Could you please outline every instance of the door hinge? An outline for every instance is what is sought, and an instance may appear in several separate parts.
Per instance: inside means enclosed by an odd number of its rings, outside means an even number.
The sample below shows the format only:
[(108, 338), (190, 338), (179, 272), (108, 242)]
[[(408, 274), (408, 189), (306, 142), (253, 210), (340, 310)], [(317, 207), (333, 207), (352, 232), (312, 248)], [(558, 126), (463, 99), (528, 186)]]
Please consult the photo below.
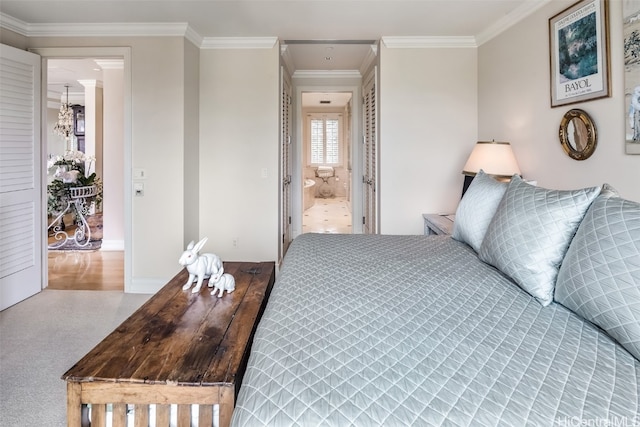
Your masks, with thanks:
[(366, 224), (365, 220), (365, 216), (363, 216), (362, 219), (362, 224), (365, 225)]
[(292, 222), (292, 218), (290, 215), (288, 218), (288, 223), (290, 226)]

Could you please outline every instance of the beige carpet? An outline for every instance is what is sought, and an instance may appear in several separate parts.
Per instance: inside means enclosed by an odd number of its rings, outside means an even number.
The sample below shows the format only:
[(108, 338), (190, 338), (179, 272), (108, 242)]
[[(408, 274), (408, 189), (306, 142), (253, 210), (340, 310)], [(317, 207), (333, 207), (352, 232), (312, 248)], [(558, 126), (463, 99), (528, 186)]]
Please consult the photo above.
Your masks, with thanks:
[(66, 426), (66, 383), (60, 378), (68, 369), (148, 299), (151, 295), (129, 294), (113, 291), (72, 291), (46, 290), (0, 313), (0, 426), (43, 427)]

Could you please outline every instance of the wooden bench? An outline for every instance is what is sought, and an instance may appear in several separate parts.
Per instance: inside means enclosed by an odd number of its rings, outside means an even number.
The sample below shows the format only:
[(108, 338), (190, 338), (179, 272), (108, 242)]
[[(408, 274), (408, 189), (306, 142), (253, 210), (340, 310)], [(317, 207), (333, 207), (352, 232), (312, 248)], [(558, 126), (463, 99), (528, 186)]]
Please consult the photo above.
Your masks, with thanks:
[[(198, 426), (213, 426), (214, 405), (219, 404), (219, 426), (229, 425), (249, 353), (254, 332), (264, 309), (275, 278), (275, 263), (231, 263), (224, 263), (225, 271), (233, 275), (236, 282), (235, 291), (220, 298), (210, 295), (210, 288), (205, 286), (196, 294), (181, 289), (187, 278), (186, 270), (182, 271), (61, 377), (67, 381), (67, 414), (68, 426), (106, 426), (109, 411), (113, 427), (127, 426), (127, 417), (134, 417), (135, 426), (148, 426), (150, 417), (155, 419), (156, 427), (169, 426), (170, 416), (177, 420), (177, 426), (191, 426), (192, 411), (197, 414)], [(177, 413), (171, 414), (171, 405), (175, 405)], [(192, 405), (198, 405), (197, 412)]]

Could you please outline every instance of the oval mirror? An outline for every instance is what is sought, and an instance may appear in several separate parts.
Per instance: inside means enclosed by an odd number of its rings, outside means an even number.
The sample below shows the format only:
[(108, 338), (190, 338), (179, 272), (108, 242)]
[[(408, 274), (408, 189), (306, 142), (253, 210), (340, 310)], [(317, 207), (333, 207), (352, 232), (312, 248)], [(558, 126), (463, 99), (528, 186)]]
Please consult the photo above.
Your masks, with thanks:
[(597, 131), (592, 119), (586, 112), (580, 109), (571, 109), (563, 117), (560, 125), (559, 132), (560, 142), (565, 152), (572, 158), (576, 160), (584, 160), (590, 157), (595, 150), (597, 142)]

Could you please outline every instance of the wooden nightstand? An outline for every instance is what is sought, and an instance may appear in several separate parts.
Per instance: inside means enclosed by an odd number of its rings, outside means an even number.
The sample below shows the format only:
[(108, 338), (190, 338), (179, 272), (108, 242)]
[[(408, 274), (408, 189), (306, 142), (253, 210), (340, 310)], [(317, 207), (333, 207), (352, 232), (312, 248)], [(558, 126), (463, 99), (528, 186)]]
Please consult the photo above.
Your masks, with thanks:
[(451, 235), (453, 230), (453, 226), (455, 218), (455, 214), (423, 214), (424, 224), (424, 235)]

